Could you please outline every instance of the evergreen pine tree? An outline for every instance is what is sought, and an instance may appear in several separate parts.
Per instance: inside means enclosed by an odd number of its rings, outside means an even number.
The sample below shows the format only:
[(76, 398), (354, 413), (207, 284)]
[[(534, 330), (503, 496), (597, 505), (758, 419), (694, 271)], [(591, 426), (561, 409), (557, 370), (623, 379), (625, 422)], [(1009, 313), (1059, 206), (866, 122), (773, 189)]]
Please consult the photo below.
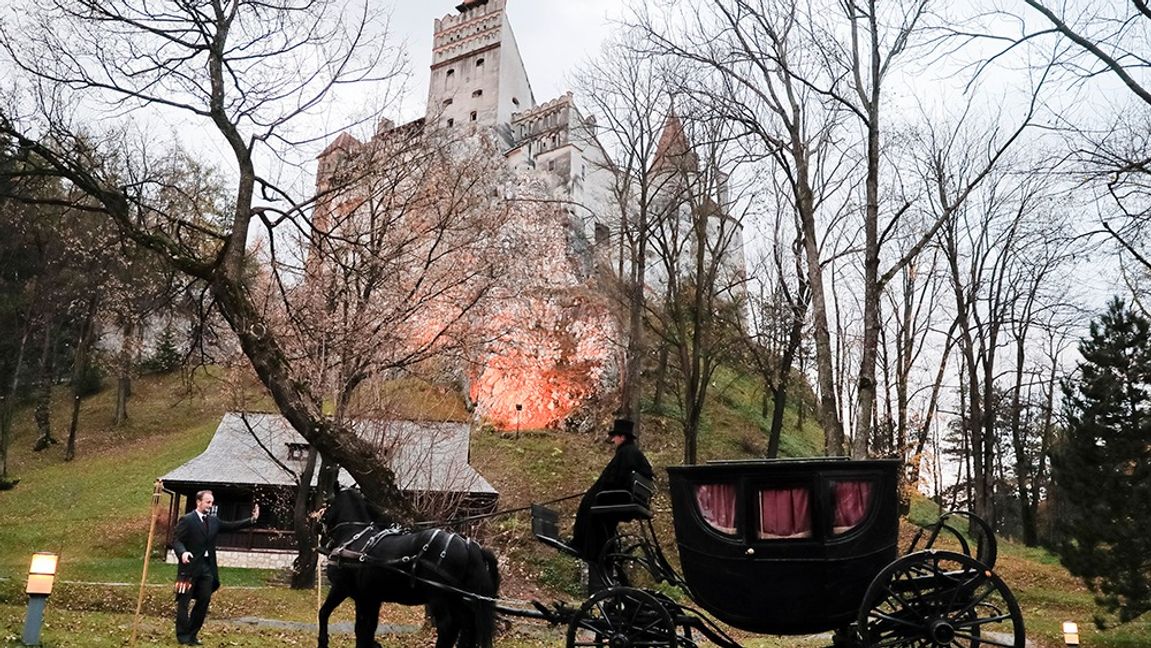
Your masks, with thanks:
[(161, 333), (159, 337), (155, 354), (146, 365), (146, 370), (154, 371), (158, 373), (169, 373), (180, 368), (183, 363), (183, 358), (177, 346), (175, 333), (170, 322)]
[(1103, 316), (1091, 324), (1089, 337), (1078, 344), (1082, 357), (1077, 378), (1065, 382), (1067, 422), (1065, 437), (1053, 457), (1053, 469), (1064, 514), (1058, 523), (1065, 539), (1057, 546), (1064, 565), (1092, 589), (1098, 603), (1125, 623), (1151, 609), (1151, 322), (1128, 309), (1120, 299), (1114, 299)]

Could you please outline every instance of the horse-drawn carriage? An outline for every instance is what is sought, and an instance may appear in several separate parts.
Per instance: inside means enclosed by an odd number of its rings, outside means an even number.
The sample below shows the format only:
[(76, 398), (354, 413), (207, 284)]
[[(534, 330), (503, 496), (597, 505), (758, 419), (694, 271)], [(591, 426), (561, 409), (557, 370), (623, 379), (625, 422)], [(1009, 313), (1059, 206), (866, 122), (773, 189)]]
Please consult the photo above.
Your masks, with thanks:
[[(564, 604), (517, 606), (482, 595), (475, 597), (503, 613), (566, 625), (567, 646), (695, 646), (704, 639), (722, 647), (740, 646), (713, 618), (750, 633), (802, 635), (831, 631), (834, 645), (867, 647), (1026, 646), (1020, 606), (995, 571), (995, 538), (985, 523), (965, 513), (949, 514), (917, 535), (904, 555), (899, 552), (898, 478), (900, 461), (831, 459), (730, 461), (668, 468), (672, 513), (681, 570), (676, 570), (666, 558), (652, 523), (651, 484), (638, 475), (630, 492), (607, 494), (591, 512), (637, 523), (637, 532), (617, 535), (604, 546), (597, 565), (607, 585), (577, 606)], [(533, 505), (533, 530), (540, 541), (574, 554), (559, 537), (556, 512)], [(469, 595), (448, 584), (447, 590)], [(944, 549), (944, 540), (957, 550)]]

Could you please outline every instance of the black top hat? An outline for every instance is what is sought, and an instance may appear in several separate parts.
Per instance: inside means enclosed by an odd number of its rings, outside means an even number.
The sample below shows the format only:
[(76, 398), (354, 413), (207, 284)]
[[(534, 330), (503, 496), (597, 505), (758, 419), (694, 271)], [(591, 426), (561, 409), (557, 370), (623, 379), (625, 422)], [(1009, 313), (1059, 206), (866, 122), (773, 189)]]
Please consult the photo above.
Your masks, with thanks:
[(624, 436), (630, 439), (635, 439), (634, 424), (632, 420), (619, 418), (621, 419), (615, 419), (612, 430), (608, 434), (609, 437), (618, 436)]

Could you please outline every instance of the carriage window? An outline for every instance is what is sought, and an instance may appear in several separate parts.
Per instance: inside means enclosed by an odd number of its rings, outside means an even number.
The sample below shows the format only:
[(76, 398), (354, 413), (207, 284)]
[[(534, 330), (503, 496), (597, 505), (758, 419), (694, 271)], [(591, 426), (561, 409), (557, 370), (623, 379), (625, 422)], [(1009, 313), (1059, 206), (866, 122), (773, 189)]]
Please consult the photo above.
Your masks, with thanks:
[(701, 484), (696, 487), (696, 501), (703, 518), (714, 529), (724, 534), (731, 535), (735, 534), (735, 515), (736, 509), (734, 484), (724, 483), (720, 484)]
[(759, 492), (759, 518), (758, 539), (790, 539), (811, 537), (812, 529), (809, 492), (807, 488), (766, 489)]
[(833, 524), (833, 534), (838, 535), (846, 533), (859, 525), (866, 517), (871, 503), (872, 483), (868, 481), (838, 481), (833, 483), (833, 492), (835, 500), (835, 514)]

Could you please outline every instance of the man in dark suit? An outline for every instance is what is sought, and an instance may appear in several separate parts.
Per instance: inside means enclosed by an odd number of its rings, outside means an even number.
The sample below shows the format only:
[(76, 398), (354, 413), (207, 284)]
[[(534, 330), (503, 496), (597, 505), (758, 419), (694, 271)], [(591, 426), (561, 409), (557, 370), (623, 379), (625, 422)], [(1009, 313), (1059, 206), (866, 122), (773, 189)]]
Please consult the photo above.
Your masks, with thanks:
[(589, 565), (589, 594), (602, 587), (602, 576), (599, 572), (598, 565), (600, 554), (608, 541), (617, 533), (618, 520), (592, 515), (590, 511), (600, 493), (607, 491), (627, 491), (631, 489), (632, 475), (638, 473), (649, 479), (653, 479), (652, 466), (636, 443), (633, 421), (625, 419), (616, 419), (607, 440), (615, 446), (615, 453), (612, 459), (605, 467), (597, 480), (581, 499), (573, 528), (572, 547), (577, 550)]
[[(209, 514), (214, 504), (214, 496), (210, 490), (201, 490), (196, 495), (196, 508), (178, 520), (173, 537), (172, 547), (179, 561), (176, 590), (176, 633), (178, 642), (183, 645), (201, 645), (197, 635), (204, 622), (212, 595), (220, 586), (216, 556), (215, 540), (219, 532), (237, 530), (254, 524), (259, 517), (259, 505), (254, 503), (251, 518), (237, 521), (225, 521)], [(195, 603), (189, 614), (189, 604), (193, 598)]]

